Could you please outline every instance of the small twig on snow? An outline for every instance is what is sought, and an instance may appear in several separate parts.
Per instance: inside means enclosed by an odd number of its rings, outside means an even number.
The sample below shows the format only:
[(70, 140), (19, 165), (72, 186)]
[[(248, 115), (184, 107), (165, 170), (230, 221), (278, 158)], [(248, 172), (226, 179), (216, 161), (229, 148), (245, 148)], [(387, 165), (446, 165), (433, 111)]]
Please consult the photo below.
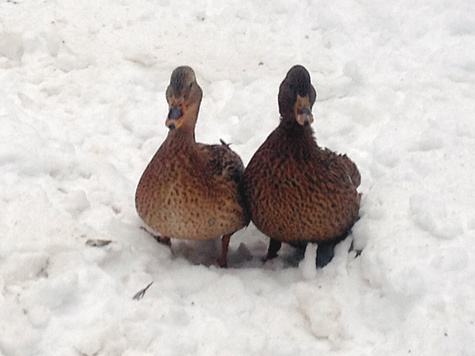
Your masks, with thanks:
[(103, 247), (109, 245), (112, 241), (110, 240), (94, 239), (90, 239), (86, 241), (86, 245), (94, 247)]
[(133, 300), (139, 300), (143, 298), (144, 297), (145, 293), (150, 287), (153, 283), (152, 281), (151, 283), (146, 286), (146, 287), (142, 289), (137, 293), (134, 295)]

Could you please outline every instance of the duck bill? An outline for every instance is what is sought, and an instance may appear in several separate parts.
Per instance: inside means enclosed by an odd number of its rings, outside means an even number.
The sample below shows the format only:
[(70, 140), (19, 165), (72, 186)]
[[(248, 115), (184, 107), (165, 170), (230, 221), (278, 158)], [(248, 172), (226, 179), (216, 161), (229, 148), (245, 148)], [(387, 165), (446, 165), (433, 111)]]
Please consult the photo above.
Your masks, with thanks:
[(297, 115), (297, 121), (300, 125), (304, 126), (308, 126), (312, 124), (314, 122), (313, 115), (312, 116), (311, 112), (305, 113), (307, 112), (302, 112), (302, 113)]
[(183, 123), (183, 113), (181, 109), (177, 106), (173, 106), (175, 107), (170, 108), (167, 119), (166, 120), (166, 126), (171, 130), (173, 130), (181, 127)]
[(296, 110), (296, 119), (299, 124), (303, 126), (307, 126), (311, 125), (314, 121), (313, 116), (311, 110), (309, 96), (302, 97), (298, 95), (297, 96), (297, 101), (295, 106)]

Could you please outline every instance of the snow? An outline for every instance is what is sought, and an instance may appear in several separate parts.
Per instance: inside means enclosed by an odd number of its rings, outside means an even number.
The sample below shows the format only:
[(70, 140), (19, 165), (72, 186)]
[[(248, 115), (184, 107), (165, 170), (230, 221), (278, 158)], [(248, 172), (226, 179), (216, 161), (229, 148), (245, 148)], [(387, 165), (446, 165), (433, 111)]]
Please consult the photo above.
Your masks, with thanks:
[[(0, 349), (1, 355), (369, 355), (474, 355), (475, 349), (475, 193), (473, 186), (475, 141), (475, 32), (475, 3), (463, 0), (426, 2), (345, 0), (341, 1), (207, 1), (129, 0), (39, 1), (10, 0), (0, 2)], [(159, 244), (144, 231), (134, 208), (135, 188), (142, 171), (167, 134), (165, 93), (171, 71), (178, 65), (192, 65), (205, 94), (195, 134), (200, 142), (230, 141), (245, 163), (278, 123), (277, 88), (291, 66), (298, 63), (307, 66), (318, 94), (313, 125), (319, 144), (348, 155), (358, 164), (362, 177), (361, 217), (348, 238), (337, 246), (334, 260), (323, 269), (314, 269), (315, 248), (309, 248), (303, 257), (286, 245), (275, 260), (261, 263), (269, 240), (252, 226), (235, 234), (231, 240), (228, 270), (216, 267), (219, 241), (201, 243), (174, 240), (172, 250)], [(141, 299), (132, 298), (153, 281)], [(351, 246), (364, 250), (358, 258)]]

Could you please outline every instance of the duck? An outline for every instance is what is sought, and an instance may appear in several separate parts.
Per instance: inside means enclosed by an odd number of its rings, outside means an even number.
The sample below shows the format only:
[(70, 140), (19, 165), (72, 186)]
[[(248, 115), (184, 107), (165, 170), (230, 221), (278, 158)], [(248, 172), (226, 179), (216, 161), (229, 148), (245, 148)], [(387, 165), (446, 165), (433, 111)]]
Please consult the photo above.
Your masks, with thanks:
[(171, 239), (207, 240), (222, 237), (221, 256), (218, 261), (221, 267), (227, 267), (228, 248), (231, 236), (236, 232), (249, 224), (250, 218), (243, 201), (242, 182), (244, 167), (242, 160), (225, 142), (211, 145), (195, 142), (195, 127), (203, 94), (192, 68), (188, 66), (180, 66), (173, 70), (166, 93), (169, 110), (165, 123), (169, 130), (166, 138), (147, 166), (138, 183), (135, 196), (135, 205), (138, 214), (148, 229), (159, 234), (158, 241), (171, 246)]
[(252, 221), (259, 231), (271, 238), (265, 261), (275, 258), (283, 242), (304, 249), (308, 243), (317, 243), (316, 267), (323, 267), (333, 259), (335, 245), (347, 236), (358, 216), (361, 196), (357, 189), (361, 182), (361, 177), (356, 164), (345, 155), (335, 153), (317, 144), (311, 125), (314, 121), (312, 110), (317, 95), (309, 73), (304, 66), (295, 65), (288, 72), (279, 88), (278, 101), (280, 116), (280, 123), (253, 155), (244, 172), (243, 185), (245, 198)]

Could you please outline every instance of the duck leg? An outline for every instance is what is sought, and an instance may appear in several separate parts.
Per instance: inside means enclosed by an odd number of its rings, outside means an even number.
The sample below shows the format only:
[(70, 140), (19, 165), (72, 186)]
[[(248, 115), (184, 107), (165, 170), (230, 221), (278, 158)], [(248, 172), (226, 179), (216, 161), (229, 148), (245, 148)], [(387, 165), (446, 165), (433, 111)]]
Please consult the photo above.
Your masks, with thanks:
[(337, 242), (330, 242), (332, 243), (319, 244), (317, 249), (316, 264), (316, 268), (320, 267), (321, 268), (328, 264), (333, 258), (335, 254), (334, 251), (335, 245), (336, 247)]
[(277, 253), (280, 249), (282, 244), (281, 242), (272, 238), (270, 238), (270, 243), (269, 245), (267, 254), (265, 258), (264, 257), (264, 262), (266, 261), (274, 258), (277, 257)]
[(230, 240), (232, 233), (231, 234), (225, 235), (222, 238), (222, 252), (221, 257), (218, 261), (219, 266), (225, 268), (227, 268), (227, 262), (228, 248)]

